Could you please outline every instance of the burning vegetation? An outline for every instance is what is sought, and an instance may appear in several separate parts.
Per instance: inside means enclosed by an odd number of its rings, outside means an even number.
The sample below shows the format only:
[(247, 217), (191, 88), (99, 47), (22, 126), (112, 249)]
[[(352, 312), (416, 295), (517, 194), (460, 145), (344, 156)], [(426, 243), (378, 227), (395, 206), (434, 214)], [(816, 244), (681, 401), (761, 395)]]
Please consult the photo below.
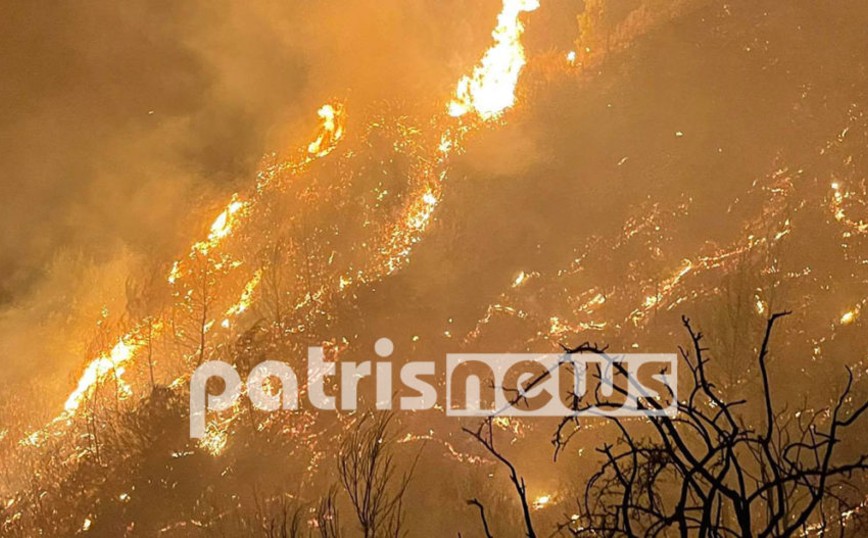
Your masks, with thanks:
[[(139, 256), (137, 270), (120, 277), (125, 293), (89, 316), (65, 347), (81, 353), (77, 363), (50, 362), (63, 379), (8, 383), (0, 400), (0, 535), (23, 536), (592, 536), (860, 536), (866, 532), (865, 363), (868, 347), (862, 312), (868, 300), (868, 130), (864, 26), (868, 12), (861, 4), (764, 6), (696, 0), (557, 3), (504, 0), (493, 10), (401, 4), (393, 19), (372, 3), (364, 15), (412, 40), (433, 13), (455, 18), (455, 28), (429, 38), (438, 43), (474, 43), (484, 48), (454, 51), (449, 74), (409, 61), (419, 79), (424, 104), (378, 97), (363, 82), (317, 96), (290, 133), (291, 146), (265, 154), (255, 171), (196, 198), (182, 234), (185, 248)], [(215, 359), (230, 363), (244, 378), (262, 360), (284, 360), (304, 372), (308, 346), (322, 346), (330, 362), (367, 358), (383, 335), (396, 343), (393, 361), (440, 360), (448, 353), (493, 351), (594, 354), (680, 351), (678, 415), (649, 418), (530, 419), (501, 416), (482, 420), (446, 417), (443, 401), (423, 413), (377, 412), (373, 387), (360, 382), (359, 411), (327, 413), (308, 408), (266, 414), (243, 401), (206, 417), (205, 436), (191, 440), (187, 427), (190, 376), (199, 365)], [(379, 63), (381, 37), (372, 25), (360, 45), (327, 24), (358, 13), (297, 5), (291, 17), (311, 18), (308, 38), (345, 52), (357, 46)], [(29, 318), (20, 297), (1, 303), (3, 324)], [(598, 394), (569, 396), (575, 409), (608, 403)]]

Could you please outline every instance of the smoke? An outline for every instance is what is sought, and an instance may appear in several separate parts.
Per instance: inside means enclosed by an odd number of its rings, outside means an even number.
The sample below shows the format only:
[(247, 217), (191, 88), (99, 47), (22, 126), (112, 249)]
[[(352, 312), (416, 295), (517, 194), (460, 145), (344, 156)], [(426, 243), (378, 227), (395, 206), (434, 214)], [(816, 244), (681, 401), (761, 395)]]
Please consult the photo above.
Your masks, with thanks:
[[(801, 396), (839, 375), (838, 364), (866, 356), (860, 320), (837, 328), (843, 312), (865, 302), (864, 242), (840, 248), (843, 228), (826, 206), (832, 177), (848, 192), (865, 176), (865, 62), (840, 52), (866, 50), (866, 7), (837, 11), (810, 5), (643, 1), (630, 13), (604, 11), (586, 21), (588, 53), (578, 46), (576, 16), (589, 1), (548, 0), (527, 19), (528, 64), (519, 89), (519, 104), (497, 128), (483, 128), (452, 160), (446, 191), (426, 236), (400, 273), (362, 292), (328, 332), (358, 336), (350, 352), (372, 349), (364, 339), (388, 334), (403, 356), (437, 357), (459, 350), (548, 350), (589, 339), (619, 350), (672, 351), (683, 312), (698, 319), (738, 380), (753, 356), (754, 332), (768, 310), (794, 305), (808, 312), (775, 348), (790, 395)], [(103, 2), (75, 6), (21, 3), (0, 8), (0, 148), (4, 202), (0, 217), (0, 385), (28, 379), (51, 385), (54, 401), (39, 399), (54, 417), (101, 337), (114, 339), (138, 319), (133, 291), (152, 274), (164, 281), (170, 262), (207, 234), (207, 227), (234, 191), (247, 192), (262, 153), (291, 151), (310, 140), (321, 104), (339, 99), (346, 106), (348, 138), (367, 127), (365, 115), (383, 107), (387, 114), (441, 115), (459, 77), (472, 69), (487, 46), (500, 2), (407, 0)], [(414, 513), (416, 528), (454, 531), (453, 507), (454, 485), (443, 481), (442, 465), (420, 465), (420, 482), (440, 484)], [(563, 466), (536, 468), (547, 433), (509, 447), (532, 479), (532, 496), (550, 494), (565, 475)], [(711, 270), (702, 269), (703, 260), (735, 251), (751, 237), (775, 237), (784, 227), (780, 248)], [(484, 466), (465, 499), (484, 489), (499, 493)], [(156, 496), (168, 503), (159, 521), (187, 508), (173, 496)], [(29, 413), (24, 388), (0, 392)], [(436, 432), (461, 448), (452, 423)], [(337, 249), (366, 239), (347, 234), (334, 241)], [(567, 68), (565, 51), (579, 49), (579, 64)], [(490, 504), (493, 513), (519, 513), (513, 507)], [(325, 171), (318, 179), (325, 185), (340, 172)], [(581, 459), (571, 478), (591, 468)], [(85, 502), (78, 514), (91, 514), (93, 503)], [(847, 205), (848, 218), (865, 219)], [(594, 445), (599, 430), (581, 441)]]
[(19, 374), (71, 371), (85, 358), (82, 342), (94, 328), (105, 305), (115, 322), (123, 313), (125, 280), (157, 270), (200, 236), (215, 207), (251, 180), (262, 153), (291, 149), (307, 139), (316, 123), (315, 111), (325, 100), (347, 100), (350, 117), (380, 103), (438, 108), (453, 81), (475, 61), (488, 42), (488, 25), (473, 24), (480, 19), (493, 21), (499, 3), (397, 1), (383, 2), (226, 2), (96, 2), (83, 6), (7, 3), (0, 18), (0, 68), (5, 75), (0, 91), (0, 152), (3, 156), (2, 188), (6, 195), (0, 219), (0, 354), (10, 380)]

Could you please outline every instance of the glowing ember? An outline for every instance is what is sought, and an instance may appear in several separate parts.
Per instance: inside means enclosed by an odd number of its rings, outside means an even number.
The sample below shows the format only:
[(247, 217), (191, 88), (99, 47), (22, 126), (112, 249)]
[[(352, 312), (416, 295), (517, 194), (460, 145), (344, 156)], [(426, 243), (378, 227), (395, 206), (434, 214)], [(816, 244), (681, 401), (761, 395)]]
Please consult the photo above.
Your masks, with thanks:
[(541, 509), (548, 505), (552, 500), (551, 495), (543, 495), (536, 498), (533, 502), (533, 508), (537, 510)]
[(497, 117), (506, 109), (515, 104), (515, 89), (519, 75), (526, 62), (525, 55), (520, 39), (524, 28), (519, 19), (520, 13), (533, 11), (539, 7), (539, 0), (504, 0), (504, 7), (498, 17), (498, 24), (492, 34), (495, 44), (487, 50), (478, 66), (474, 68), (472, 75), (461, 78), (458, 83), (454, 100), (449, 103), (448, 111), (451, 116), (458, 117), (474, 111), (484, 120)]
[(228, 442), (228, 434), (226, 430), (213, 424), (206, 429), (205, 435), (199, 442), (199, 446), (204, 450), (213, 456), (217, 456), (221, 454), (225, 448)]
[(763, 315), (767, 312), (767, 307), (765, 303), (760, 297), (756, 296), (755, 297), (755, 304), (756, 310), (758, 314)]
[(868, 233), (868, 223), (860, 219), (856, 220), (849, 217), (846, 208), (848, 203), (864, 209), (864, 196), (860, 196), (858, 192), (852, 192), (845, 190), (839, 182), (833, 182), (831, 185), (832, 191), (831, 210), (835, 219), (848, 228), (852, 233), (861, 234)]
[(173, 265), (169, 275), (167, 279), (170, 284), (174, 284), (180, 275), (180, 261), (175, 261)]
[(857, 319), (858, 315), (858, 310), (851, 310), (846, 312), (841, 316), (840, 321), (841, 325), (847, 325), (853, 323)]

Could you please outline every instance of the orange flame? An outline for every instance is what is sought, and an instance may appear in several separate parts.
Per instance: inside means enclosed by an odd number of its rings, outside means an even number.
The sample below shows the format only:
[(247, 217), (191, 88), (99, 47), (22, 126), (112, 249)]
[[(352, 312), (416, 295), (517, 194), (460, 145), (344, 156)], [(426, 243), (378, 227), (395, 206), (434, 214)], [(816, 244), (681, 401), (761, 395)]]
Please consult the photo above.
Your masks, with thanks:
[[(492, 33), (494, 45), (488, 49), (471, 75), (465, 76), (458, 82), (455, 95), (448, 108), (448, 113), (455, 118), (473, 111), (484, 120), (499, 117), (503, 111), (515, 104), (515, 89), (519, 75), (526, 61), (520, 38), (524, 28), (519, 19), (519, 13), (533, 11), (539, 7), (538, 0), (504, 0), (504, 7), (497, 20), (497, 26)], [(411, 247), (430, 224), (435, 209), (440, 201), (441, 187), (445, 172), (436, 170), (442, 167), (465, 131), (456, 133), (446, 132), (442, 134), (437, 165), (430, 165), (423, 173), (427, 178), (414, 200), (409, 204), (386, 249), (385, 274), (391, 273), (407, 261)], [(141, 343), (136, 329), (121, 337), (112, 349), (89, 362), (65, 405), (65, 414), (73, 415), (98, 384), (113, 374), (119, 377), (127, 363), (132, 360)], [(220, 245), (256, 206), (256, 196), (244, 201), (233, 195), (232, 199), (212, 223), (207, 238), (193, 244), (190, 255), (208, 254)], [(308, 154), (301, 164), (330, 154), (344, 135), (345, 118), (341, 104), (325, 104), (317, 112), (322, 122), (318, 135), (307, 147)], [(245, 287), (239, 302), (227, 309), (220, 325), (229, 326), (229, 317), (239, 315), (251, 305), (253, 295), (262, 275), (258, 271)], [(212, 432), (206, 447), (211, 453), (219, 453), (225, 445), (225, 429)], [(174, 263), (167, 278), (169, 284), (176, 284), (187, 272), (182, 258)], [(367, 281), (363, 271), (361, 275), (341, 277), (339, 286), (342, 290), (357, 280)], [(271, 176), (267, 172), (256, 187), (260, 195)], [(162, 323), (156, 322), (152, 328), (159, 329)], [(209, 329), (216, 321), (212, 320), (206, 325)]]
[(515, 103), (515, 89), (519, 75), (526, 62), (524, 50), (520, 38), (524, 28), (519, 19), (520, 13), (534, 11), (540, 6), (538, 0), (504, 0), (504, 7), (498, 17), (498, 25), (492, 33), (495, 44), (487, 50), (478, 66), (474, 68), (472, 75), (462, 77), (458, 82), (455, 98), (448, 104), (448, 113), (454, 117), (460, 117), (474, 110), (483, 120), (495, 118)]
[(135, 333), (130, 333), (119, 340), (111, 351), (91, 361), (80, 378), (77, 387), (69, 396), (64, 407), (66, 412), (74, 413), (83, 401), (92, 391), (97, 384), (113, 373), (117, 378), (117, 382), (122, 383), (120, 378), (124, 371), (124, 364), (132, 358), (134, 353), (140, 346), (133, 335)]
[(253, 304), (253, 295), (260, 283), (262, 276), (262, 269), (256, 271), (254, 275), (245, 286), (239, 299), (240, 300), (227, 309), (225, 313), (226, 318), (220, 323), (224, 328), (228, 328), (230, 324), (230, 317), (239, 315), (246, 311)]
[(330, 104), (324, 104), (318, 111), (318, 115), (322, 121), (322, 126), (318, 137), (308, 145), (308, 152), (317, 157), (323, 157), (332, 151), (339, 140), (343, 137), (344, 127), (344, 122), (343, 109), (340, 105), (334, 106)]
[[(111, 350), (91, 360), (80, 377), (76, 388), (68, 397), (64, 406), (65, 414), (74, 415), (82, 403), (92, 392), (97, 385), (113, 375), (124, 392), (129, 392), (129, 388), (125, 385), (120, 377), (124, 371), (124, 365), (133, 359), (135, 353), (142, 344), (138, 336), (140, 327), (121, 337)], [(192, 244), (191, 256), (197, 253), (207, 254), (217, 247), (225, 239), (252, 208), (254, 202), (241, 200), (236, 193), (211, 224), (207, 238)], [(315, 140), (308, 145), (308, 150), (316, 157), (321, 157), (331, 152), (344, 133), (343, 110), (340, 105), (334, 106), (327, 104), (319, 109), (318, 113), (323, 122), (320, 132)], [(227, 309), (222, 325), (228, 325), (230, 316), (235, 316), (248, 309), (252, 301), (252, 296), (261, 279), (261, 272), (257, 272), (245, 287), (239, 302)], [(183, 260), (175, 260), (167, 277), (168, 282), (173, 285), (184, 276)], [(162, 323), (158, 321), (152, 325), (152, 330), (162, 329)], [(209, 329), (215, 320), (211, 320), (208, 324)]]
[(227, 206), (216, 218), (212, 224), (207, 239), (196, 243), (193, 248), (204, 254), (214, 248), (226, 237), (232, 232), (233, 226), (240, 216), (239, 212), (247, 207), (248, 203), (237, 200), (237, 195), (233, 195), (232, 201)]

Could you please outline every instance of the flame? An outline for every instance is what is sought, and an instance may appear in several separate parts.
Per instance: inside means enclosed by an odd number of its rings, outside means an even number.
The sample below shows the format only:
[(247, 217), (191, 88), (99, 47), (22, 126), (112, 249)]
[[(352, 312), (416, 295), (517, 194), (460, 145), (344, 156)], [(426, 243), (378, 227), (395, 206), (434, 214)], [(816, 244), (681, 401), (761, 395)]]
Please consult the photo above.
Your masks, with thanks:
[[(525, 63), (524, 51), (520, 41), (523, 27), (519, 20), (519, 13), (539, 8), (538, 0), (504, 0), (504, 6), (492, 35), (495, 43), (485, 54), (471, 76), (465, 76), (458, 83), (455, 99), (449, 105), (449, 114), (458, 118), (473, 109), (483, 119), (497, 117), (515, 102), (514, 92), (519, 74)], [(391, 240), (386, 248), (386, 275), (406, 263), (412, 245), (420, 240), (420, 236), (428, 227), (442, 194), (441, 187), (445, 172), (435, 173), (435, 168), (443, 166), (465, 130), (454, 134), (448, 130), (441, 135), (437, 164), (422, 172), (427, 178), (417, 196), (407, 207), (404, 218), (391, 235)], [(125, 363), (129, 362), (139, 346), (134, 331), (122, 337), (111, 351), (90, 361), (65, 406), (67, 414), (73, 414), (92, 389), (110, 373), (119, 376)], [(207, 238), (193, 244), (190, 256), (207, 255), (218, 246), (253, 209), (257, 198), (242, 201), (236, 193), (212, 223)], [(318, 135), (307, 147), (308, 155), (300, 162), (301, 167), (316, 158), (328, 155), (343, 137), (345, 121), (342, 105), (326, 103), (316, 111), (322, 122)], [(229, 317), (240, 314), (250, 307), (253, 293), (262, 276), (258, 271), (246, 285), (239, 301), (228, 309), (220, 323), (224, 328), (230, 325)], [(292, 164), (282, 164), (260, 174), (256, 193), (261, 196), (274, 174)], [(186, 273), (182, 259), (174, 262), (166, 280), (174, 286)], [(364, 275), (340, 277), (339, 286), (342, 291), (357, 280), (365, 281)], [(210, 319), (205, 328), (210, 329), (216, 321)], [(213, 446), (222, 446), (226, 442), (216, 442), (217, 437)]]
[[(239, 212), (247, 207), (248, 203), (237, 200), (237, 195), (233, 195), (232, 199), (226, 207), (216, 218), (213, 222), (210, 228), (209, 234), (206, 240), (197, 242), (193, 248), (203, 254), (207, 254), (212, 249), (219, 245), (222, 239), (230, 235), (234, 225), (240, 216)], [(169, 280), (172, 284), (177, 277), (177, 271), (174, 265), (173, 270)]]
[[(142, 345), (137, 336), (138, 328), (123, 336), (110, 351), (90, 361), (80, 378), (77, 387), (69, 396), (64, 406), (66, 414), (74, 414), (82, 403), (97, 385), (107, 379), (109, 375), (113, 375), (121, 393), (128, 397), (133, 391), (122, 379), (126, 363), (132, 359), (136, 350)], [(192, 248), (193, 252), (206, 254), (230, 234), (242, 210), (248, 207), (247, 203), (237, 199), (237, 195), (233, 195), (231, 201), (212, 223), (206, 240), (195, 243)], [(245, 310), (249, 305), (250, 295), (258, 283), (259, 272), (248, 285), (239, 303), (228, 310), (227, 315), (235, 315)], [(167, 279), (170, 284), (174, 284), (182, 275), (180, 260), (175, 260)], [(158, 321), (151, 325), (151, 331), (161, 329), (162, 323)]]
[(334, 106), (330, 104), (325, 104), (318, 110), (317, 114), (322, 119), (322, 124), (320, 132), (316, 139), (308, 145), (308, 152), (317, 157), (323, 157), (332, 151), (339, 140), (343, 137), (344, 129), (344, 122), (343, 109), (341, 105)]
[(847, 325), (853, 323), (857, 318), (859, 314), (858, 310), (854, 309), (855, 310), (850, 310), (846, 312), (841, 316), (840, 320), (840, 324)]
[(238, 302), (226, 311), (226, 315), (237, 315), (247, 310), (252, 303), (252, 297), (262, 278), (262, 271), (260, 268), (254, 275), (252, 279), (246, 284), (244, 289)]
[(541, 495), (533, 501), (532, 505), (535, 510), (539, 510), (543, 508), (549, 504), (552, 500), (552, 495)]
[(526, 273), (522, 270), (515, 279), (512, 286), (515, 287), (521, 286), (527, 277)]
[(524, 28), (519, 19), (520, 13), (534, 11), (540, 6), (538, 0), (504, 0), (503, 9), (498, 17), (498, 24), (492, 34), (495, 44), (487, 50), (478, 66), (474, 68), (472, 75), (462, 77), (458, 83), (454, 99), (448, 104), (448, 114), (454, 117), (460, 117), (474, 110), (483, 120), (499, 117), (504, 110), (515, 104), (515, 89), (519, 75), (526, 62), (524, 50), (520, 38)]
[[(402, 211), (401, 216), (386, 235), (387, 242), (379, 251), (380, 257), (372, 266), (358, 269), (353, 272), (339, 275), (337, 279), (337, 292), (348, 293), (353, 286), (372, 282), (394, 273), (409, 262), (412, 249), (431, 225), (435, 211), (441, 201), (448, 162), (452, 153), (460, 150), (460, 143), (471, 130), (471, 126), (463, 125), (455, 129), (447, 128), (440, 133), (437, 157), (417, 171), (420, 182)], [(473, 110), (484, 120), (495, 118), (515, 103), (514, 93), (520, 72), (525, 63), (524, 51), (519, 39), (524, 28), (518, 19), (520, 12), (536, 10), (539, 6), (538, 0), (504, 0), (504, 8), (498, 17), (497, 27), (492, 33), (495, 43), (485, 54), (471, 76), (465, 76), (458, 83), (455, 97), (448, 106), (450, 116), (457, 117)], [(323, 143), (342, 137), (341, 110), (325, 104), (318, 113), (324, 121), (322, 134), (307, 148), (310, 154), (323, 155), (332, 150)], [(322, 287), (317, 292), (308, 293), (302, 304), (323, 293), (326, 289)]]
[(858, 234), (863, 234), (868, 233), (868, 223), (860, 219), (856, 220), (848, 215), (846, 208), (848, 203), (865, 208), (864, 196), (860, 196), (858, 192), (852, 192), (842, 189), (842, 184), (837, 181), (831, 183), (832, 191), (831, 210), (836, 221), (849, 228), (851, 232)]
[(685, 259), (681, 268), (676, 271), (672, 276), (659, 283), (656, 293), (653, 295), (646, 296), (640, 308), (638, 308), (630, 314), (630, 318), (634, 323), (638, 324), (640, 320), (646, 316), (648, 312), (660, 306), (665, 299), (670, 295), (681, 282), (694, 268), (694, 262), (688, 259)]
[(176, 260), (171, 268), (170, 273), (167, 279), (170, 284), (174, 284), (180, 275), (180, 261)]
[(80, 378), (77, 387), (69, 396), (64, 407), (67, 412), (74, 413), (82, 402), (98, 383), (102, 381), (110, 374), (116, 374), (119, 383), (124, 370), (123, 365), (131, 359), (135, 351), (139, 346), (130, 335), (126, 335), (112, 348), (110, 352), (91, 361)]
[(215, 241), (227, 236), (231, 230), (231, 224), (230, 217), (236, 213), (239, 210), (244, 207), (244, 203), (237, 201), (232, 201), (222, 213), (215, 220), (210, 228), (209, 241)]
[(224, 328), (228, 328), (230, 324), (229, 317), (238, 315), (246, 311), (252, 305), (254, 293), (261, 281), (262, 275), (262, 269), (256, 271), (254, 275), (245, 286), (238, 301), (226, 310), (225, 315), (226, 317), (221, 324)]
[[(458, 117), (472, 111), (484, 120), (496, 118), (515, 103), (514, 91), (521, 71), (526, 62), (520, 38), (524, 28), (519, 20), (519, 14), (539, 8), (538, 0), (505, 0), (492, 35), (495, 44), (485, 52), (480, 63), (469, 76), (465, 76), (458, 82), (455, 95), (448, 108), (450, 116)], [(224, 255), (214, 256), (214, 251), (251, 217), (273, 179), (286, 170), (299, 171), (311, 162), (332, 152), (345, 133), (345, 118), (342, 105), (326, 103), (317, 110), (321, 125), (315, 139), (306, 146), (306, 151), (300, 159), (283, 161), (267, 168), (258, 175), (255, 190), (243, 198), (236, 193), (212, 222), (206, 238), (193, 243), (187, 257), (175, 260), (166, 278), (170, 285), (176, 286), (192, 271), (188, 266), (191, 260), (204, 259), (218, 269), (225, 266), (235, 267), (242, 263)], [(387, 243), (380, 252), (382, 263), (339, 278), (338, 285), (342, 292), (354, 284), (368, 282), (392, 273), (407, 264), (412, 248), (431, 225), (434, 213), (441, 200), (446, 165), (452, 152), (458, 151), (461, 140), (470, 130), (470, 126), (463, 125), (454, 129), (448, 128), (441, 133), (437, 157), (418, 170), (422, 179), (393, 229), (387, 235)], [(145, 328), (160, 329), (162, 321), (144, 321), (134, 330), (121, 337), (113, 347), (90, 361), (85, 368), (76, 388), (67, 399), (62, 417), (70, 418), (100, 383), (113, 376), (122, 392), (129, 394), (132, 390), (119, 378), (143, 343), (140, 334)], [(237, 303), (229, 307), (220, 318), (207, 320), (204, 326), (206, 331), (217, 325), (228, 328), (232, 316), (236, 316), (250, 308), (262, 275), (258, 270), (245, 286)], [(219, 454), (227, 444), (227, 427), (221, 427), (208, 432), (202, 445), (210, 453)], [(308, 293), (306, 301), (317, 297), (317, 293)], [(176, 293), (184, 294), (185, 285)]]
[(767, 310), (767, 306), (765, 302), (757, 295), (755, 295), (755, 304), (756, 310), (759, 315), (764, 315)]

